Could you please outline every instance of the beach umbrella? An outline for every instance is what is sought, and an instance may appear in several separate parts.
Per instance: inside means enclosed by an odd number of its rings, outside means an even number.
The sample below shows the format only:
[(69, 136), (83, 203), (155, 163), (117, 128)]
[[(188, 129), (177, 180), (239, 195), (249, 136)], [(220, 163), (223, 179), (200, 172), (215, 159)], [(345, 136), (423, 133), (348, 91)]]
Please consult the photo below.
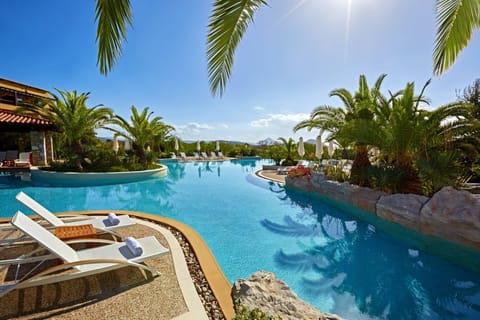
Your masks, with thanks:
[(130, 141), (127, 139), (126, 138), (124, 145), (124, 150), (127, 151), (131, 149)]
[(323, 146), (321, 137), (319, 134), (316, 139), (316, 145), (315, 156), (320, 160), (321, 160), (323, 153)]
[(302, 160), (305, 153), (305, 151), (303, 137), (300, 137), (299, 140), (298, 145), (298, 149), (297, 149), (299, 156), (300, 154), (300, 156)]
[(114, 136), (112, 145), (113, 145), (112, 147), (114, 152), (117, 153), (119, 149), (119, 144), (116, 136)]
[(216, 142), (216, 150), (217, 152), (220, 151), (220, 144), (218, 140)]
[(328, 153), (330, 157), (331, 159), (334, 153), (334, 149), (335, 151), (333, 141), (331, 141), (333, 140), (329, 141), (328, 149)]
[(197, 145), (196, 148), (197, 146), (197, 151), (200, 152), (201, 148), (200, 141), (197, 141)]
[(149, 145), (147, 145), (147, 147), (146, 151), (149, 152), (151, 151), (151, 149)]
[(179, 139), (175, 138), (175, 143), (174, 148), (176, 151), (177, 153), (179, 149), (179, 147), (178, 140)]

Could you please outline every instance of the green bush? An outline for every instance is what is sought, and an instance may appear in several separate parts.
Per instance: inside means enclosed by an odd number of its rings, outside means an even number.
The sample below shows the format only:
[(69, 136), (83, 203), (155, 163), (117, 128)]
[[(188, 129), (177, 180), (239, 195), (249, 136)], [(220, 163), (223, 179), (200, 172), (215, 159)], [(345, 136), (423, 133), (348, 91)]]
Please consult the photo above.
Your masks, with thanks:
[(401, 168), (393, 166), (370, 166), (365, 171), (365, 175), (370, 187), (374, 189), (382, 191), (388, 193), (396, 193), (400, 191), (404, 182), (405, 178), (405, 172)]
[(324, 174), (329, 178), (336, 181), (341, 182), (349, 181), (350, 175), (349, 173), (344, 171), (343, 165), (339, 165), (335, 166), (328, 166), (324, 168)]
[(245, 306), (242, 305), (237, 302), (236, 304), (235, 302), (235, 309), (236, 313), (234, 318), (231, 319), (234, 320), (282, 320), (282, 318), (280, 317), (276, 317), (267, 315), (262, 311), (258, 309), (248, 310), (247, 310)]

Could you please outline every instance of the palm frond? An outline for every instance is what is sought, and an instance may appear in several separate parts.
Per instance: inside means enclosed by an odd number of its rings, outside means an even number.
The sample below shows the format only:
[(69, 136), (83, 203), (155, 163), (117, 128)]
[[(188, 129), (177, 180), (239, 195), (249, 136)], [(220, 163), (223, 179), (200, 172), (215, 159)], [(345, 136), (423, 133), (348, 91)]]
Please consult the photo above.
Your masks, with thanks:
[(267, 5), (266, 0), (216, 0), (210, 17), (209, 30), (207, 41), (207, 49), (208, 71), (209, 79), (212, 95), (222, 95), (225, 89), (227, 82), (231, 76), (234, 60), (235, 51), (243, 36), (249, 24), (253, 22), (254, 14), (262, 5)]
[(96, 13), (95, 20), (98, 24), (97, 29), (97, 35), (96, 40), (98, 44), (98, 50), (97, 65), (99, 65), (101, 74), (107, 75), (108, 73), (113, 67), (122, 53), (122, 41), (126, 41), (128, 25), (132, 25), (133, 18), (132, 17), (130, 1), (128, 0), (96, 0)]
[(440, 75), (446, 71), (453, 64), (460, 53), (467, 45), (471, 38), (474, 30), (480, 28), (480, 0), (437, 0), (436, 10), (437, 12), (436, 22), (437, 26), (437, 32), (434, 44), (433, 58), (434, 72), (435, 75)]

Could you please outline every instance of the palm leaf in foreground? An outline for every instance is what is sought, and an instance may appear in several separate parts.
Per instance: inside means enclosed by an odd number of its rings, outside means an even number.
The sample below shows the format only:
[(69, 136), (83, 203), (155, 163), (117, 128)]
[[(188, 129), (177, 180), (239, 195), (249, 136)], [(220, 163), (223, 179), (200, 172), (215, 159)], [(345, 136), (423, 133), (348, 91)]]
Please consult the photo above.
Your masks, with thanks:
[(480, 0), (437, 0), (436, 10), (437, 12), (437, 32), (434, 47), (433, 58), (434, 70), (434, 74), (440, 75), (444, 72), (453, 64), (460, 53), (468, 44), (471, 39), (474, 30), (480, 28)]
[(212, 95), (218, 94), (222, 95), (225, 89), (227, 81), (229, 80), (233, 66), (235, 50), (242, 38), (249, 24), (253, 21), (254, 13), (263, 5), (267, 5), (266, 0), (216, 0), (210, 17), (209, 30), (207, 41), (207, 54), (209, 79)]
[(130, 1), (128, 0), (96, 0), (96, 12), (95, 21), (98, 23), (96, 40), (98, 44), (98, 49), (97, 66), (99, 64), (100, 72), (105, 75), (111, 70), (121, 55), (122, 51), (122, 40), (126, 41), (127, 31), (127, 26), (132, 24), (132, 17)]

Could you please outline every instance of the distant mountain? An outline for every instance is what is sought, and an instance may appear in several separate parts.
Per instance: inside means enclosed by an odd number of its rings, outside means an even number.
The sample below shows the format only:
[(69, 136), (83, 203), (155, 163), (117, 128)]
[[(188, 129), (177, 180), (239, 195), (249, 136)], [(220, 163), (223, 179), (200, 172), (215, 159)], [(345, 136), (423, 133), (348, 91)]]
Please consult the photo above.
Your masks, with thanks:
[(316, 144), (316, 140), (314, 139), (309, 139), (304, 142), (307, 144)]
[(267, 138), (263, 140), (257, 142), (257, 145), (262, 146), (269, 146), (277, 144), (279, 144), (279, 142), (275, 140), (274, 140), (271, 138)]

